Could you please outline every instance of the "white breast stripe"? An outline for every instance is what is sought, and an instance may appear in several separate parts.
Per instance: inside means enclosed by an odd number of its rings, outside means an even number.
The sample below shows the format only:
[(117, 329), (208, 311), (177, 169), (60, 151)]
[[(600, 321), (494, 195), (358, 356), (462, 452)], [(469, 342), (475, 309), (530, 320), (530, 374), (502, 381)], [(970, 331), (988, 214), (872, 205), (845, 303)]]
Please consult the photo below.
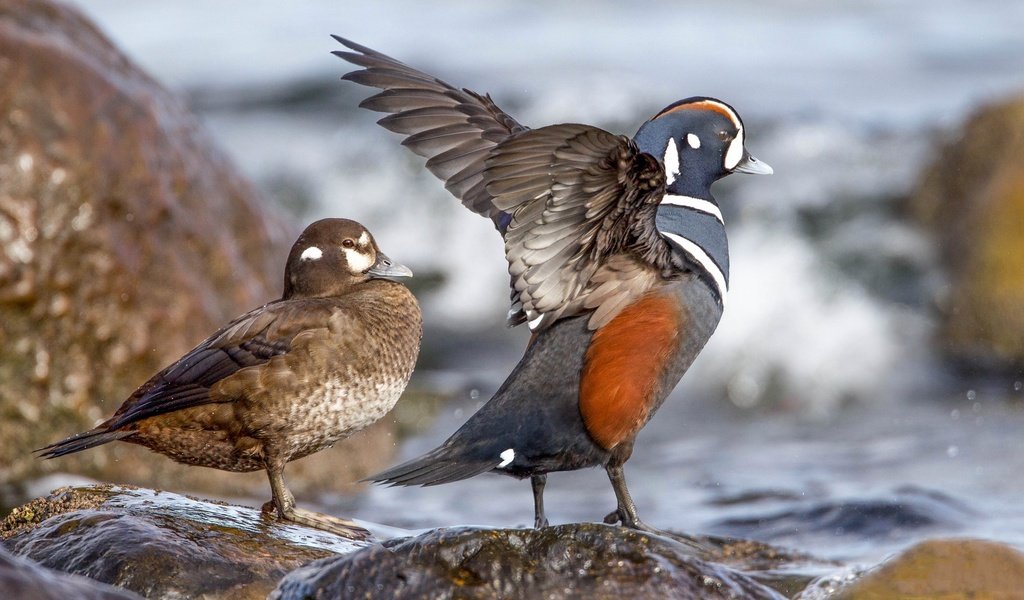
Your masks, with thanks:
[(724, 223), (723, 217), (719, 207), (712, 202), (697, 198), (687, 196), (671, 194), (665, 194), (660, 203), (687, 207), (702, 212), (715, 216), (719, 222)]
[(676, 234), (662, 231), (660, 233), (679, 245), (690, 257), (704, 268), (711, 277), (718, 289), (719, 295), (721, 297), (723, 306), (725, 305), (727, 291), (727, 284), (721, 270), (706, 252), (698, 245), (690, 240)]

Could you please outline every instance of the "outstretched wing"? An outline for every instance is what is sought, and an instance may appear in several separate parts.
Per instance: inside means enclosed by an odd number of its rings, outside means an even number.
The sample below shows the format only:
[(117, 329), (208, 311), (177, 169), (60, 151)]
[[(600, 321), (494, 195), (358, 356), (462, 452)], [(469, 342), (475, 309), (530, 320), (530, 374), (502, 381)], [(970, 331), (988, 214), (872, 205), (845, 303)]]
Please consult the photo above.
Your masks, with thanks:
[(387, 129), (407, 136), (402, 144), (428, 159), (426, 165), (466, 207), (490, 218), (505, 238), (512, 283), (510, 326), (528, 321), (535, 332), (563, 317), (594, 311), (590, 323), (593, 328), (608, 320), (650, 282), (650, 269), (626, 256), (614, 256), (628, 250), (643, 254), (650, 245), (664, 244), (654, 229), (655, 204), (664, 192), (664, 170), (654, 157), (640, 152), (629, 139), (583, 125), (559, 125), (533, 130), (524, 127), (495, 105), (490, 97), (453, 86), (380, 53), (335, 35), (334, 39), (353, 51), (335, 51), (336, 56), (363, 68), (346, 74), (343, 79), (384, 90), (362, 102), (361, 107), (390, 114), (377, 122)]
[(489, 217), (501, 230), (503, 216), (493, 203), (481, 177), (486, 156), (498, 143), (527, 129), (495, 105), (489, 96), (458, 88), (378, 52), (337, 36), (332, 37), (354, 52), (334, 51), (336, 56), (363, 68), (346, 74), (342, 79), (384, 90), (362, 102), (359, 107), (390, 114), (377, 122), (386, 129), (406, 136), (403, 144), (417, 154), (427, 158), (426, 168), (446, 183), (445, 187), (467, 207), (477, 213)]
[(496, 208), (512, 216), (505, 233), (505, 248), (514, 290), (522, 308), (518, 320), (526, 320), (535, 332), (562, 318), (594, 311), (590, 324), (593, 329), (601, 325), (651, 283), (649, 268), (636, 259), (646, 255), (651, 244), (663, 244), (654, 228), (655, 213), (665, 187), (664, 170), (655, 158), (640, 151), (630, 139), (587, 125), (563, 124), (527, 131), (498, 145), (488, 156), (482, 178)]
[(206, 404), (233, 401), (232, 397), (221, 396), (211, 392), (218, 383), (243, 369), (265, 364), (273, 358), (287, 353), (293, 346), (299, 335), (308, 334), (318, 328), (325, 328), (332, 309), (329, 305), (322, 306), (305, 304), (300, 307), (288, 301), (269, 304), (240, 317), (203, 342), (183, 357), (153, 377), (136, 391), (115, 413), (105, 429), (113, 430), (149, 417)]

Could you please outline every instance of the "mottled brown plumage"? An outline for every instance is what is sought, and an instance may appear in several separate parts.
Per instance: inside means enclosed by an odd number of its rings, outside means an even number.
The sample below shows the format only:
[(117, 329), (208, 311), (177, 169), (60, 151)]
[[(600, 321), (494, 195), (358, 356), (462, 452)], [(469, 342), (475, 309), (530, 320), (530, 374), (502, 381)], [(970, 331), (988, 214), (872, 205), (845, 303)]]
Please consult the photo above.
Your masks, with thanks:
[(324, 219), (309, 226), (295, 243), (288, 258), (283, 297), (239, 317), (141, 386), (108, 420), (93, 429), (42, 449), (44, 457), (53, 458), (115, 440), (139, 444), (182, 463), (239, 472), (267, 469), (276, 507), (280, 517), (322, 527), (323, 521), (299, 514), (281, 476), (286, 463), (323, 449), (378, 420), (392, 408), (410, 378), (418, 353), (422, 328), (419, 306), (407, 287), (382, 277), (411, 275), (407, 268), (392, 263), (361, 224), (343, 219)]

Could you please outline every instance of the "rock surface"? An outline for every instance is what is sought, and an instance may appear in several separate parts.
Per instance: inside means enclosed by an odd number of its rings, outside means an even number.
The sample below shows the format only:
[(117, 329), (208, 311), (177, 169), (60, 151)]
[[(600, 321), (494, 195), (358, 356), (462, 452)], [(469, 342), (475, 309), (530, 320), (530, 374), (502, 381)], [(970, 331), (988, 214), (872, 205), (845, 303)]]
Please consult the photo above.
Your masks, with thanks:
[(960, 134), (943, 148), (932, 165), (927, 168), (911, 201), (912, 208), (918, 219), (934, 231), (951, 284), (946, 297), (941, 299), (942, 317), (940, 336), (943, 348), (951, 357), (969, 367), (996, 370), (1024, 368), (1024, 101), (1023, 97), (983, 108), (971, 117)]
[(195, 500), (175, 494), (138, 488), (115, 486), (63, 488), (13, 511), (0, 526), (0, 537), (9, 551), (31, 559), (43, 566), (132, 590), (146, 597), (264, 599), (284, 575), (300, 566), (326, 556), (348, 553), (366, 546), (367, 542), (348, 540), (328, 533), (276, 521), (254, 509)]
[[(45, 472), (59, 470), (104, 480), (236, 496), (270, 497), (265, 474), (229, 475), (207, 469), (184, 467), (134, 446), (114, 444), (56, 461), (35, 460), (30, 450), (88, 428), (112, 412), (132, 390), (232, 318), (280, 295), (281, 276), (294, 228), (265, 210), (257, 192), (213, 145), (196, 120), (179, 101), (128, 60), (87, 19), (66, 4), (41, 0), (6, 0), (0, 4), (0, 228), (0, 440), (0, 510), (24, 499), (12, 485)], [(336, 491), (389, 462), (393, 424), (384, 423), (352, 442), (290, 466), (287, 479), (300, 500), (318, 490)]]
[(87, 578), (68, 575), (39, 566), (26, 559), (14, 556), (9, 553), (0, 545), (0, 596), (8, 599), (23, 600), (67, 600), (72, 598), (79, 600), (141, 600), (138, 595), (93, 581)]
[(561, 525), (540, 530), (496, 530), (465, 528), (435, 530), (413, 538), (394, 540), (344, 556), (324, 559), (301, 568), (284, 578), (270, 597), (275, 600), (302, 600), (314, 598), (468, 599), (475, 598), (614, 598), (715, 599), (719, 598), (776, 599), (785, 597), (746, 574), (709, 560), (713, 558), (747, 564), (776, 565), (789, 559), (764, 546), (746, 542), (734, 548), (647, 534), (603, 524)]
[(1024, 587), (1024, 554), (1005, 544), (986, 540), (968, 539), (937, 539), (922, 542), (859, 577), (827, 578), (811, 586), (797, 598), (809, 600), (828, 598), (838, 600), (886, 600), (898, 598), (923, 598), (949, 600), (1009, 600), (1021, 598)]

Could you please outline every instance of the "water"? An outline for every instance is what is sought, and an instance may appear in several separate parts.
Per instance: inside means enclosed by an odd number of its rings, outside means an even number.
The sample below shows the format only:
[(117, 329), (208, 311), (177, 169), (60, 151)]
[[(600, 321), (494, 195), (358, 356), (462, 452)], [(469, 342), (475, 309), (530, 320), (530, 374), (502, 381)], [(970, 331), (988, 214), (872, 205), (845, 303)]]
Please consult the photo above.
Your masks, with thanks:
[[(929, 238), (898, 215), (934, 145), (977, 104), (1024, 90), (1024, 4), (989, 0), (733, 3), (683, 6), (676, 2), (623, 3), (449, 2), (342, 3), (318, 0), (287, 7), (268, 0), (231, 3), (90, 0), (80, 3), (124, 49), (160, 80), (185, 95), (232, 158), (302, 222), (324, 215), (349, 216), (367, 223), (389, 255), (442, 282), (422, 295), (433, 370), (416, 374), (422, 386), (440, 380), (465, 384), (460, 397), (428, 431), (401, 447), (402, 459), (430, 448), (455, 429), (513, 366), (524, 343), (524, 333), (503, 331), (507, 284), (500, 241), (487, 222), (459, 207), (394, 137), (373, 125), (374, 116), (354, 107), (367, 92), (336, 80), (347, 67), (327, 53), (337, 47), (327, 34), (343, 34), (467, 87), (488, 92), (526, 125), (585, 121), (630, 133), (651, 113), (679, 97), (703, 93), (728, 99), (745, 117), (752, 152), (776, 167), (773, 178), (732, 177), (716, 189), (730, 227), (734, 284), (722, 325), (673, 398), (641, 436), (627, 474), (644, 518), (657, 526), (756, 537), (848, 562), (872, 562), (920, 538), (943, 535), (985, 536), (1024, 546), (1024, 527), (1017, 507), (1022, 467), (1020, 390), (1001, 380), (967, 398), (975, 383), (949, 373), (931, 349), (931, 302), (944, 283)], [(528, 484), (487, 475), (459, 484), (427, 489), (373, 489), (353, 500), (326, 498), (323, 502), (363, 518), (414, 528), (463, 523), (510, 525), (533, 521)], [(597, 520), (611, 509), (612, 495), (601, 471), (553, 475), (546, 500), (552, 521)]]

